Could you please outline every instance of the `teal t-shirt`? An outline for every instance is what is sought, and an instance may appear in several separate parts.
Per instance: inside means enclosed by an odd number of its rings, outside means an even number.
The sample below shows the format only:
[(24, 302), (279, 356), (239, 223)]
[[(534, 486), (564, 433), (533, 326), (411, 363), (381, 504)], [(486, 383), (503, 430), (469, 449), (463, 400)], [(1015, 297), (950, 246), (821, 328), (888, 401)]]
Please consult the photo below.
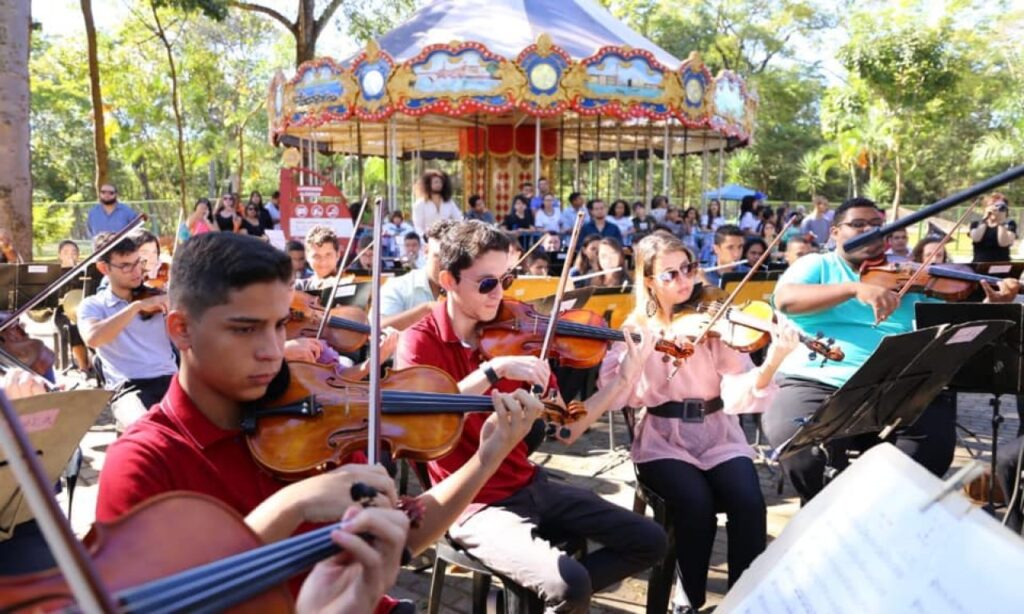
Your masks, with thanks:
[[(805, 334), (813, 337), (819, 332), (835, 339), (836, 344), (846, 354), (842, 362), (830, 361), (822, 367), (819, 355), (813, 361), (809, 359), (809, 352), (800, 347), (790, 354), (779, 369), (780, 373), (819, 381), (839, 388), (859, 369), (887, 335), (902, 334), (913, 330), (915, 313), (914, 306), (917, 302), (942, 302), (919, 294), (907, 294), (895, 312), (875, 328), (872, 307), (854, 298), (819, 312), (787, 315), (788, 319)], [(852, 269), (849, 264), (834, 252), (823, 254), (810, 254), (800, 258), (788, 268), (780, 278), (777, 285), (794, 284), (829, 284), (859, 281), (859, 273)]]

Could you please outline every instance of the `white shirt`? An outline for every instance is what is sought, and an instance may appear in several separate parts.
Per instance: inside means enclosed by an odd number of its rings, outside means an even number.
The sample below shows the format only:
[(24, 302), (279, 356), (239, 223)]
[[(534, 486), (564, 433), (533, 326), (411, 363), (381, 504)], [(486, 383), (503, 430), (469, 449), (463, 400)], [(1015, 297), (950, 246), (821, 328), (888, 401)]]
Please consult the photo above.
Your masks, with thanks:
[[(561, 213), (560, 220), (560, 231), (563, 233), (570, 233), (574, 225), (577, 215), (577, 210), (570, 205), (565, 208)], [(584, 205), (579, 210), (584, 212), (584, 224), (590, 222), (590, 217), (589, 212)]]
[(714, 217), (709, 225), (708, 218), (708, 214), (704, 213), (701, 217), (701, 225), (704, 229), (709, 227), (713, 231), (717, 230), (718, 228), (726, 223), (725, 217), (720, 216)]
[(442, 203), (439, 207), (429, 200), (421, 200), (414, 203), (412, 210), (412, 221), (414, 229), (422, 238), (430, 226), (437, 221), (450, 219), (459, 221), (463, 219), (463, 215), (461, 211), (455, 203), (449, 200)]
[(561, 212), (556, 209), (549, 215), (545, 212), (543, 207), (534, 211), (534, 224), (537, 229), (541, 231), (548, 231), (559, 232), (560, 228)]
[(739, 227), (743, 232), (748, 230), (756, 232), (759, 222), (757, 217), (754, 213), (747, 211), (749, 212), (744, 213), (740, 220)]
[(624, 238), (626, 237), (628, 233), (632, 233), (634, 230), (633, 218), (629, 216), (624, 216), (620, 218), (616, 218), (612, 216), (608, 216), (608, 219), (618, 227)]
[(380, 294), (381, 301), (380, 312), (381, 316), (385, 317), (397, 315), (424, 303), (434, 300), (426, 270), (422, 268), (418, 268), (394, 278), (381, 287)]

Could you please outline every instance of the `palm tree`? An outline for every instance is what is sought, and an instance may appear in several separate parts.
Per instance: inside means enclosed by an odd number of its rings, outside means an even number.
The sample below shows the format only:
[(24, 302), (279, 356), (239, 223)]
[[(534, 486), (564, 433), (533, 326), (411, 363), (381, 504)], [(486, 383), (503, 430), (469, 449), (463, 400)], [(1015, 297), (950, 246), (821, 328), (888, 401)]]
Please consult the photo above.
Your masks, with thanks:
[(827, 183), (829, 171), (836, 166), (837, 161), (834, 155), (834, 147), (824, 146), (812, 151), (806, 152), (801, 158), (799, 165), (799, 174), (796, 181), (797, 189), (806, 192), (812, 197), (818, 194)]

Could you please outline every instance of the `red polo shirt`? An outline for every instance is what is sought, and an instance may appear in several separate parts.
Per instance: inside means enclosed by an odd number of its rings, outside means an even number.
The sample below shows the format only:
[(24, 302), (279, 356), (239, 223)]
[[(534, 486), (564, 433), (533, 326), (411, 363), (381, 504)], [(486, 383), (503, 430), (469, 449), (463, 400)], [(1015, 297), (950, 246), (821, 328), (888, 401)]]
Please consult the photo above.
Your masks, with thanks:
[[(262, 502), (288, 484), (272, 477), (257, 464), (251, 456), (242, 431), (221, 429), (202, 414), (179, 384), (176, 374), (163, 400), (142, 418), (130, 426), (120, 438), (109, 447), (100, 476), (96, 520), (102, 523), (113, 521), (137, 505), (157, 495), (171, 491), (191, 491), (207, 495), (224, 502), (245, 517)], [(377, 613), (388, 612), (396, 601), (385, 596), (377, 608)], [(288, 584), (296, 595), (306, 574), (301, 574)], [(323, 525), (303, 524), (295, 533), (301, 533)]]
[[(440, 368), (459, 381), (477, 369), (483, 360), (478, 351), (465, 346), (456, 335), (446, 310), (446, 301), (439, 301), (429, 314), (401, 334), (395, 359), (396, 369), (423, 364)], [(511, 452), (473, 500), (477, 504), (492, 504), (507, 498), (529, 484), (534, 477), (537, 468), (529, 462), (526, 443), (521, 442)], [(466, 462), (478, 449), (481, 429), (489, 413), (470, 413), (465, 417), (462, 435), (452, 452), (440, 460), (429, 463), (428, 468), (432, 482), (436, 484), (449, 476)], [(495, 387), (502, 392), (510, 392), (525, 386), (522, 382), (502, 380)]]

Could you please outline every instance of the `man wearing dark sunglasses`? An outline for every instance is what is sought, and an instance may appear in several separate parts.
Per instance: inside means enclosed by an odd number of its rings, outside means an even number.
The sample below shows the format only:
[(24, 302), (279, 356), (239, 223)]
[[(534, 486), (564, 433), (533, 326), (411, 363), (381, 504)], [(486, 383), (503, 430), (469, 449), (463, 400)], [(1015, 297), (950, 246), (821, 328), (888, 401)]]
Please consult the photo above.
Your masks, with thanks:
[(100, 187), (99, 202), (91, 208), (87, 216), (87, 230), (90, 239), (102, 232), (110, 232), (115, 233), (126, 227), (138, 215), (135, 211), (118, 201), (117, 188), (111, 184), (105, 184)]
[[(595, 493), (548, 480), (544, 471), (529, 462), (526, 442), (520, 442), (502, 462), (449, 534), (489, 567), (538, 593), (549, 607), (561, 612), (586, 612), (592, 594), (659, 561), (667, 548), (663, 529), (643, 517), (604, 500)], [(440, 368), (457, 380), (462, 393), (507, 392), (532, 385), (555, 389), (548, 363), (532, 356), (500, 356), (485, 362), (478, 349), (478, 324), (494, 320), (502, 301), (502, 291), (512, 282), (507, 273), (510, 238), (499, 229), (474, 220), (458, 223), (441, 237), (438, 248), (439, 282), (448, 298), (437, 303), (425, 317), (401, 334), (395, 367), (426, 365)], [(626, 334), (628, 347), (617, 381), (586, 400), (586, 414), (571, 426), (563, 440), (570, 444), (611, 405), (617, 389), (634, 385), (642, 366), (641, 353), (649, 351), (653, 340), (644, 334), (637, 344)], [(472, 460), (486, 415), (477, 413), (466, 416), (462, 436), (450, 455), (428, 465), (432, 483), (439, 484)], [(539, 536), (566, 531), (604, 545), (576, 561)], [(553, 402), (565, 406), (556, 391)]]
[[(777, 447), (793, 436), (803, 419), (809, 416), (859, 369), (886, 336), (910, 332), (913, 328), (915, 302), (936, 300), (912, 292), (901, 299), (889, 289), (860, 282), (861, 263), (879, 258), (887, 248), (886, 241), (879, 242), (851, 253), (842, 248), (848, 240), (882, 226), (884, 222), (883, 212), (871, 200), (859, 197), (847, 200), (836, 209), (830, 234), (836, 246), (835, 251), (804, 256), (792, 264), (778, 281), (773, 299), (776, 306), (804, 333), (813, 336), (820, 330), (835, 340), (845, 353), (845, 359), (823, 365), (799, 351), (791, 354), (778, 370), (784, 377), (771, 409), (764, 414), (764, 426), (770, 442)], [(951, 465), (955, 444), (955, 399), (941, 394), (915, 423), (896, 430), (889, 440), (940, 478)], [(807, 501), (824, 487), (825, 455), (809, 449), (782, 461), (783, 468), (803, 500)], [(841, 469), (848, 463), (847, 450), (864, 450), (879, 441), (876, 434), (830, 441), (829, 458), (833, 467)], [(1008, 302), (1016, 296), (1020, 283), (1008, 278), (995, 289), (983, 285), (987, 302)]]

